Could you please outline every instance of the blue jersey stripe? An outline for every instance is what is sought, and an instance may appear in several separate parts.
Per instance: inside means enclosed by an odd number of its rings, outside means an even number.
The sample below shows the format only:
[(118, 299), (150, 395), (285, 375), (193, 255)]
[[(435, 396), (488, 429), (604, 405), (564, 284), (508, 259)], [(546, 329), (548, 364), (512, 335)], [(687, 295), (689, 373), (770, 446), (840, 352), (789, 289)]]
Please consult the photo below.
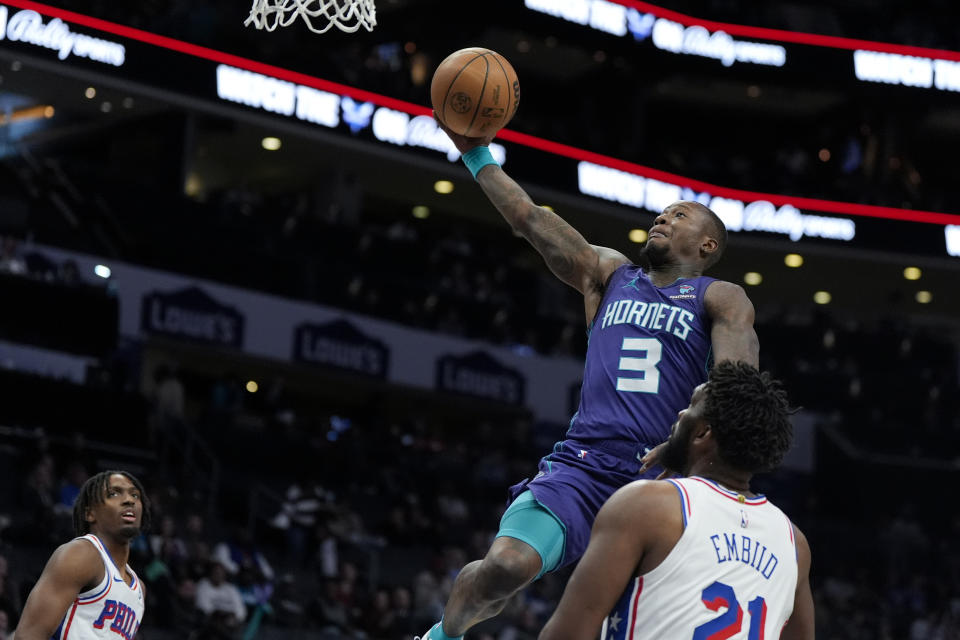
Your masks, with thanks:
[(681, 502), (681, 513), (682, 511), (684, 529), (686, 529), (688, 523), (688, 519), (687, 515), (688, 511), (688, 506), (686, 498), (683, 490), (679, 484), (673, 480), (667, 479), (676, 489), (679, 495)]
[(89, 601), (93, 601), (97, 599), (110, 589), (112, 580), (112, 578), (107, 570), (106, 575), (107, 581), (105, 585), (101, 590), (94, 594), (77, 598), (77, 602), (80, 604), (84, 604)]
[(604, 622), (603, 629), (606, 632), (601, 640), (632, 640), (632, 633), (633, 621), (631, 617), (633, 613), (633, 604), (636, 598), (638, 589), (640, 589), (642, 584), (640, 578), (634, 577), (629, 588), (626, 588), (614, 608)]
[(62, 619), (60, 624), (54, 633), (51, 637), (51, 640), (60, 640), (64, 625), (67, 617), (66, 613)]

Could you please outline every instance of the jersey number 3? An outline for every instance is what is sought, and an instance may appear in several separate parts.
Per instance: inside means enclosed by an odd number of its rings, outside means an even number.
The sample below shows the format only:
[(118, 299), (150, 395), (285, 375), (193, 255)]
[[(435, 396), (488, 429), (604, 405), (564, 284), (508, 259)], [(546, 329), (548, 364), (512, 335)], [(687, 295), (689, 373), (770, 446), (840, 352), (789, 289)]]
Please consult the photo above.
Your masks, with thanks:
[(623, 338), (622, 352), (633, 353), (644, 352), (644, 357), (621, 355), (619, 362), (619, 371), (640, 372), (643, 377), (617, 377), (617, 390), (628, 392), (657, 393), (659, 388), (660, 373), (656, 366), (660, 362), (662, 355), (662, 345), (657, 339), (649, 338)]
[[(743, 611), (737, 599), (733, 588), (726, 584), (716, 581), (702, 591), (701, 595), (704, 605), (712, 611), (717, 611), (722, 607), (727, 608), (724, 613), (697, 627), (694, 631), (693, 640), (724, 640), (740, 632), (742, 627), (743, 619)], [(748, 604), (748, 611), (750, 615), (750, 624), (748, 636), (748, 640), (764, 640), (764, 631), (766, 612), (766, 603), (762, 597), (758, 596)]]

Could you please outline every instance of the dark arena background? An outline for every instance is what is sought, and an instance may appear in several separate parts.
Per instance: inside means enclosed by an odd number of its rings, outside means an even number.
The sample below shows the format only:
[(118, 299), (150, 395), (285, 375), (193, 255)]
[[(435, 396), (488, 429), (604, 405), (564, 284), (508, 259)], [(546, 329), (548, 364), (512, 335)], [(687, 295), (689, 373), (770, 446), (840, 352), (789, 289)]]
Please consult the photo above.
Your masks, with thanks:
[[(71, 537), (70, 508), (80, 482), (99, 470), (122, 467), (141, 477), (154, 501), (154, 526), (134, 543), (131, 563), (149, 589), (149, 604), (140, 637), (210, 638), (194, 602), (197, 587), (218, 557), (247, 605), (233, 638), (413, 638), (438, 620), (456, 571), (485, 552), (505, 505), (506, 487), (533, 473), (576, 409), (586, 344), (581, 297), (552, 276), (536, 252), (502, 222), (430, 116), (428, 84), (438, 62), (458, 48), (481, 45), (506, 55), (520, 76), (520, 111), (492, 149), (508, 173), (595, 243), (635, 256), (662, 206), (681, 198), (708, 203), (730, 227), (730, 247), (711, 275), (743, 285), (756, 308), (762, 367), (785, 381), (794, 406), (796, 441), (782, 468), (754, 481), (807, 532), (819, 639), (960, 639), (960, 387), (960, 192), (956, 151), (960, 142), (960, 41), (956, 3), (940, 0), (675, 1), (656, 6), (631, 0), (515, 0), (477, 4), (435, 0), (378, 0), (374, 31), (311, 33), (302, 22), (269, 33), (244, 27), (247, 3), (216, 1), (11, 0), (0, 4), (0, 640), (13, 628), (50, 551)], [(512, 600), (504, 613), (469, 632), (470, 640), (527, 640), (536, 636), (555, 606), (570, 571), (541, 580)]]

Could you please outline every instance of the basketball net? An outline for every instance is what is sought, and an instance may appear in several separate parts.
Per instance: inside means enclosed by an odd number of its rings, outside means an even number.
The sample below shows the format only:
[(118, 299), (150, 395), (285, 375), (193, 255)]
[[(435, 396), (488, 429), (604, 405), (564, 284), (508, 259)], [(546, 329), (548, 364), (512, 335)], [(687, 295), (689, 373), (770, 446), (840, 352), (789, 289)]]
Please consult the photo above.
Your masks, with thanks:
[(345, 32), (355, 32), (362, 26), (370, 32), (376, 24), (375, 0), (253, 0), (250, 14), (244, 22), (245, 27), (252, 23), (257, 29), (271, 31), (279, 27), (287, 27), (299, 17), (303, 18), (309, 28), (316, 33), (324, 33), (334, 26)]

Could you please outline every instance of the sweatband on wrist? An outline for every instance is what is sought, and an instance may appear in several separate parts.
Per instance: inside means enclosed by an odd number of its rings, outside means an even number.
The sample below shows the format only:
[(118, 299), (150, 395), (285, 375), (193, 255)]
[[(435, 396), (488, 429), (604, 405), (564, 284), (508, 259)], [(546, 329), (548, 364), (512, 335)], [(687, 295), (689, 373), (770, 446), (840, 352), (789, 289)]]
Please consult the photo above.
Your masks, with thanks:
[(484, 166), (491, 165), (495, 165), (500, 166), (498, 162), (494, 159), (487, 146), (479, 146), (471, 149), (462, 155), (462, 160), (475, 179), (476, 179), (479, 172)]

